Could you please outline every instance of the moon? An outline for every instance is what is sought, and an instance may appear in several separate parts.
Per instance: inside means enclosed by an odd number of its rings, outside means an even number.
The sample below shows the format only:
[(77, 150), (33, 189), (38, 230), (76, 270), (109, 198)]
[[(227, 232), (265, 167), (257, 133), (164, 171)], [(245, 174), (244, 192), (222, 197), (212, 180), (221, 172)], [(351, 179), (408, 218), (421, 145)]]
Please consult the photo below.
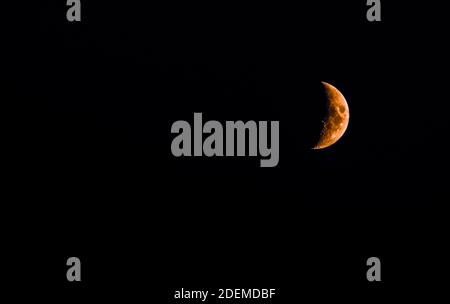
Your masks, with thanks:
[(325, 82), (322, 82), (326, 92), (327, 100), (327, 108), (328, 112), (326, 116), (323, 121), (323, 126), (320, 135), (319, 141), (313, 149), (323, 149), (328, 147), (336, 143), (344, 134), (348, 126), (350, 114), (349, 113), (349, 108), (345, 98), (339, 90), (333, 86)]

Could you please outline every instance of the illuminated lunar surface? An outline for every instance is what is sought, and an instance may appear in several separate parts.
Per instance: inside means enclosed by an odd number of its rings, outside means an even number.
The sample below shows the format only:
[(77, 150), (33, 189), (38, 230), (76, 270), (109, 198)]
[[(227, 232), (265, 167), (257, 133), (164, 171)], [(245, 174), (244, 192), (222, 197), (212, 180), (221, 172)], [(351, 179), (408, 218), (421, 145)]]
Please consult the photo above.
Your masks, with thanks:
[(313, 149), (321, 149), (326, 148), (334, 144), (342, 137), (346, 130), (349, 122), (349, 110), (348, 105), (344, 97), (338, 89), (328, 83), (322, 82), (323, 85), (326, 91), (327, 101), (327, 109), (328, 113), (323, 122), (323, 126), (318, 143)]

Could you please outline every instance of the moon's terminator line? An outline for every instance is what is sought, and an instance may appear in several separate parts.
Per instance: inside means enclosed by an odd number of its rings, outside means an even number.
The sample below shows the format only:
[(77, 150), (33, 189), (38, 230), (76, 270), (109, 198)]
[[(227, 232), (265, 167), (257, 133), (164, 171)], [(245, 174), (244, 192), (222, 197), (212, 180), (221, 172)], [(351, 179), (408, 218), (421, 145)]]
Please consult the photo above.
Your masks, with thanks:
[(322, 83), (326, 91), (327, 99), (327, 108), (328, 112), (327, 116), (323, 119), (323, 126), (319, 140), (315, 147), (312, 149), (321, 149), (326, 148), (334, 144), (342, 137), (346, 130), (349, 122), (349, 108), (347, 103), (344, 97), (340, 91), (333, 86), (323, 81)]

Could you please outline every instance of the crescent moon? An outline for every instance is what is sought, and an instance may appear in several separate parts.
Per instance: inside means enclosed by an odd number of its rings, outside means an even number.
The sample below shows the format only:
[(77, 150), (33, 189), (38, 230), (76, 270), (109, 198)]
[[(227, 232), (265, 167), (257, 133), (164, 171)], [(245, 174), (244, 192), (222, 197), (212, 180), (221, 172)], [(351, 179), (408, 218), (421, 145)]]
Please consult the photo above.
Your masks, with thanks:
[(313, 149), (323, 149), (328, 147), (336, 143), (344, 134), (348, 126), (350, 114), (349, 113), (349, 108), (345, 98), (339, 90), (333, 86), (325, 82), (322, 82), (326, 92), (327, 100), (327, 105), (328, 113), (323, 121), (323, 125), (318, 143), (316, 145)]

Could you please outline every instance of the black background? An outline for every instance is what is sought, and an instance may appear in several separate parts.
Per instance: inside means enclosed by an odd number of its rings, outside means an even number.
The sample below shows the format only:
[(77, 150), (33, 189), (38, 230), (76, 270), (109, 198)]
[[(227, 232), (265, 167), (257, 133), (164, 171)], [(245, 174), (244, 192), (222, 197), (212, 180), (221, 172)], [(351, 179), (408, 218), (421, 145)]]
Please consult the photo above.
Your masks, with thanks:
[[(365, 1), (317, 1), (293, 3), (168, 3), (163, 5), (122, 2), (82, 1), (82, 22), (68, 23), (65, 3), (41, 2), (37, 8), (23, 8), (24, 16), (31, 18), (15, 35), (6, 112), (7, 188), (11, 193), (7, 210), (13, 260), (14, 282), (26, 284), (61, 301), (93, 299), (144, 299), (168, 304), (174, 288), (280, 288), (279, 304), (313, 297), (318, 303), (342, 298), (352, 302), (385, 300), (436, 294), (444, 267), (446, 180), (446, 142), (449, 121), (444, 112), (445, 99), (437, 95), (446, 87), (438, 71), (445, 70), (443, 42), (443, 22), (438, 15), (440, 8), (382, 2), (382, 22), (367, 22)], [(170, 154), (171, 124), (178, 120), (192, 121), (194, 112), (203, 112), (203, 120), (280, 120), (280, 162), (276, 168), (260, 168), (256, 158), (175, 158)], [(325, 99), (320, 81), (332, 83), (345, 95), (350, 107), (350, 125), (344, 137), (331, 148), (319, 151), (310, 149), (318, 137)], [(66, 282), (66, 258), (76, 256), (82, 260), (82, 283)], [(366, 282), (366, 260), (373, 255), (382, 260), (382, 283)]]

